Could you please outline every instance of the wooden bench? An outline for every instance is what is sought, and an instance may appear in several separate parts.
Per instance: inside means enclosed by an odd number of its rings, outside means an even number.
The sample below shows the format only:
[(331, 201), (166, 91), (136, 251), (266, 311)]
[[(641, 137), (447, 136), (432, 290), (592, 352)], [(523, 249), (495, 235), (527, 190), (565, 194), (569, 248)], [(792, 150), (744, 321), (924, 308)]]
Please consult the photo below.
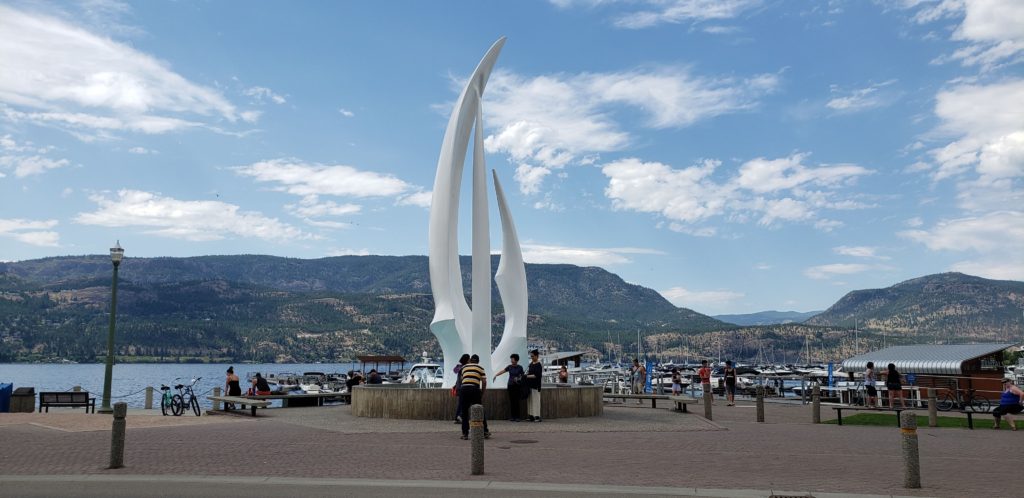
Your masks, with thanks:
[[(326, 399), (339, 399), (343, 401), (351, 401), (351, 393), (338, 393), (320, 393), (286, 394), (254, 395), (244, 396), (248, 399), (255, 400), (282, 400), (282, 407), (297, 406), (323, 406)], [(293, 400), (293, 404), (288, 402)]]
[(602, 396), (607, 399), (623, 399), (624, 402), (627, 399), (645, 400), (647, 399), (651, 400), (652, 408), (656, 408), (656, 404), (657, 400), (665, 400), (669, 399), (669, 395), (643, 394), (612, 394), (606, 393)]
[(242, 410), (247, 406), (251, 407), (251, 413), (255, 418), (257, 408), (265, 408), (270, 405), (270, 401), (264, 400), (256, 400), (245, 397), (235, 396), (208, 396), (207, 399), (214, 401), (218, 401), (226, 403), (231, 403), (236, 405), (240, 405)]
[(84, 407), (87, 414), (90, 408), (94, 414), (96, 397), (90, 397), (88, 392), (83, 391), (77, 392), (39, 392), (39, 409), (41, 413), (45, 410), (48, 414), (48, 408), (52, 406), (57, 407)]
[(696, 398), (687, 396), (675, 395), (669, 395), (668, 399), (675, 404), (675, 411), (687, 413), (687, 404), (696, 404), (700, 401)]
[(878, 413), (887, 412), (895, 412), (896, 416), (896, 423), (899, 428), (901, 426), (900, 415), (901, 412), (913, 408), (875, 408), (856, 406), (835, 406), (831, 408), (837, 412), (837, 424), (841, 426), (842, 424), (842, 410), (853, 411), (862, 411)]

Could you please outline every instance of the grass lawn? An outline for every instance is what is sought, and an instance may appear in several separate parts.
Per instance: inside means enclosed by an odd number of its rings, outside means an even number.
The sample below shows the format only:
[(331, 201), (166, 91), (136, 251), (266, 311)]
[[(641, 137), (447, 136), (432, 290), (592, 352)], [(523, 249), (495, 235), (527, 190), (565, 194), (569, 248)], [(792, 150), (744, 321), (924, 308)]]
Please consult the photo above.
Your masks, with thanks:
[[(843, 425), (859, 425), (896, 427), (896, 418), (895, 414), (873, 413), (861, 413), (843, 418)], [(938, 427), (968, 428), (967, 419), (959, 417), (949, 417), (937, 416)], [(989, 414), (976, 414), (974, 418), (975, 429), (990, 429), (993, 421)], [(928, 427), (928, 416), (917, 416), (918, 427)], [(1004, 419), (1001, 423), (1001, 429), (1009, 429), (1009, 425)], [(1016, 421), (1017, 428), (1024, 428), (1024, 422)], [(836, 419), (822, 422), (830, 424), (838, 424)]]

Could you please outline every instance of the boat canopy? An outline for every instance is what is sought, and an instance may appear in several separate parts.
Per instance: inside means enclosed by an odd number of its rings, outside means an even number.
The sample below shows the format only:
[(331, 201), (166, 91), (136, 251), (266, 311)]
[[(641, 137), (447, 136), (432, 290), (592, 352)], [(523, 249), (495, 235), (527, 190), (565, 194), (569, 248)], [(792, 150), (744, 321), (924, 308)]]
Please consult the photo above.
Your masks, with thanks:
[(987, 344), (955, 345), (921, 345), (895, 346), (855, 356), (842, 362), (842, 369), (847, 372), (863, 371), (868, 362), (874, 362), (876, 370), (884, 370), (889, 363), (893, 363), (900, 372), (920, 374), (961, 375), (965, 374), (963, 366), (966, 362), (1016, 346), (1011, 343), (989, 343)]

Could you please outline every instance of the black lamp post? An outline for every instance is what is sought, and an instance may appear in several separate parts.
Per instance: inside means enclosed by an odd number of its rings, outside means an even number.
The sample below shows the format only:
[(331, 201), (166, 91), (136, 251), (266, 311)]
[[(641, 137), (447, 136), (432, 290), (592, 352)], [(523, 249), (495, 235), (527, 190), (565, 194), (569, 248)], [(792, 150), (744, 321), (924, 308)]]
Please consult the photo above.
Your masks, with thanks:
[(98, 411), (101, 413), (112, 413), (113, 410), (110, 404), (112, 376), (112, 370), (114, 358), (115, 325), (118, 273), (118, 267), (123, 257), (124, 249), (120, 248), (119, 241), (109, 250), (113, 267), (112, 292), (109, 331), (108, 336), (102, 404)]

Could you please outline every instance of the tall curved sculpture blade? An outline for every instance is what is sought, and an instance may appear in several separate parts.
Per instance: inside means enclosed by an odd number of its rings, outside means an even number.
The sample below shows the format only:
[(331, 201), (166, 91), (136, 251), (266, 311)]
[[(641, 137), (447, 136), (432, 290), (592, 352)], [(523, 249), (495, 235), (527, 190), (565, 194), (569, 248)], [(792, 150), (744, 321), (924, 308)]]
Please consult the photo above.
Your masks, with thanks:
[(511, 353), (518, 353), (522, 359), (526, 359), (528, 298), (525, 267), (517, 234), (505, 196), (496, 172), (492, 171), (497, 201), (502, 227), (502, 251), (495, 279), (505, 312), (505, 321), (504, 330), (500, 341), (491, 357), (493, 365), (505, 365)]
[[(459, 200), (459, 192), (470, 133), (479, 113), (480, 98), (505, 40), (503, 36), (491, 46), (472, 74), (455, 105), (445, 133), (439, 157), (433, 192), (428, 235), (430, 276), (435, 312), (430, 328), (440, 343), (446, 368), (444, 386), (451, 387), (457, 379), (451, 369), (462, 352), (475, 352), (483, 358), (489, 358), (489, 326), (487, 346), (472, 343), (472, 313), (465, 299), (459, 257), (457, 232)], [(489, 299), (485, 306), (490, 307)], [(483, 304), (475, 300), (476, 305)]]

